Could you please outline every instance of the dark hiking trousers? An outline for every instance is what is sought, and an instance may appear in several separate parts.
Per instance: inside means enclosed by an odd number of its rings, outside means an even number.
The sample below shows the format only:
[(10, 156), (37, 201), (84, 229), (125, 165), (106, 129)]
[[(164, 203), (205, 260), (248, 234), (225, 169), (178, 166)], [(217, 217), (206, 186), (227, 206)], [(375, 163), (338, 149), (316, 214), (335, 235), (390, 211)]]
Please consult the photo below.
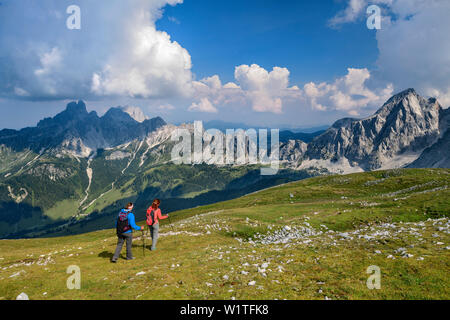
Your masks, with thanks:
[(127, 259), (131, 259), (133, 258), (132, 251), (132, 233), (123, 233), (125, 234), (118, 235), (118, 241), (115, 253), (112, 259), (113, 261), (117, 261), (120, 255), (124, 243), (126, 240)]

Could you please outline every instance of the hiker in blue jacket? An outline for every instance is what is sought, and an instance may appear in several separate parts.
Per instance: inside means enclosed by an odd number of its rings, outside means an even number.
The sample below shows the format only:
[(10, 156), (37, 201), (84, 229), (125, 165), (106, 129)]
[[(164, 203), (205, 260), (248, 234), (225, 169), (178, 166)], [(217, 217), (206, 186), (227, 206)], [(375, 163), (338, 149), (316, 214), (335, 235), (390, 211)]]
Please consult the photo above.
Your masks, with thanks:
[(143, 227), (137, 226), (135, 222), (135, 217), (132, 211), (133, 207), (134, 207), (132, 203), (127, 203), (126, 209), (122, 209), (116, 221), (116, 227), (118, 239), (118, 243), (113, 257), (111, 262), (116, 263), (118, 259), (122, 249), (124, 242), (126, 241), (127, 256), (127, 260), (131, 260), (135, 259), (132, 254), (132, 238), (133, 236), (132, 231), (133, 229), (137, 231), (143, 230)]

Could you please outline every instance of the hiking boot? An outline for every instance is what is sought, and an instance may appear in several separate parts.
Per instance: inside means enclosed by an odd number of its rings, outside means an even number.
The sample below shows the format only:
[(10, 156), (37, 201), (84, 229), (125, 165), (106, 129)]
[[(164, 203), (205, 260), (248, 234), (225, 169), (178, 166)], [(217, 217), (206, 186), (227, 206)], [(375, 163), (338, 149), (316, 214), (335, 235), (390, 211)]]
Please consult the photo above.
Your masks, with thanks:
[(137, 258), (133, 257), (131, 258), (127, 258), (127, 260), (135, 260)]
[(117, 263), (117, 260), (111, 259), (111, 263)]

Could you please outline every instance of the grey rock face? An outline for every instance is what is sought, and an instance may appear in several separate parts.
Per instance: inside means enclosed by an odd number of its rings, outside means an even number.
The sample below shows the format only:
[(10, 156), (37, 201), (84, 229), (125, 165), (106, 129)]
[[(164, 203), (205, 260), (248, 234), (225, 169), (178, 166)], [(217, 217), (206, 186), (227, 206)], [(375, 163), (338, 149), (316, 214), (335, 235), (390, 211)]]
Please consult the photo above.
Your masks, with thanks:
[(450, 168), (450, 131), (448, 128), (450, 128), (450, 108), (443, 111), (443, 115), (441, 123), (441, 131), (444, 131), (444, 128), (447, 128), (442, 136), (437, 142), (428, 148), (424, 150), (420, 157), (407, 167), (416, 168)]
[(281, 162), (287, 163), (288, 167), (296, 168), (300, 164), (307, 149), (307, 144), (300, 140), (289, 140), (285, 143), (280, 143), (280, 158)]
[(426, 99), (421, 97), (411, 88), (394, 96), (383, 105), (373, 116), (360, 120), (347, 118), (338, 121), (329, 129), (310, 143), (305, 154), (305, 159), (315, 159), (328, 160), (332, 162), (337, 162), (343, 158), (347, 159), (352, 166), (358, 166), (364, 170), (370, 170), (407, 165), (410, 159), (415, 160), (424, 149), (434, 144), (447, 129), (448, 125), (441, 122), (444, 111), (434, 98)]
[(58, 168), (53, 164), (43, 164), (41, 165), (30, 169), (26, 171), (26, 175), (27, 174), (40, 177), (49, 177), (52, 181), (61, 180), (66, 178), (73, 174), (73, 173), (72, 169), (68, 168), (66, 169), (62, 168)]
[(121, 107), (121, 111), (122, 110), (128, 114), (135, 120), (141, 123), (149, 119), (143, 112), (140, 108), (131, 106), (124, 106), (126, 107)]

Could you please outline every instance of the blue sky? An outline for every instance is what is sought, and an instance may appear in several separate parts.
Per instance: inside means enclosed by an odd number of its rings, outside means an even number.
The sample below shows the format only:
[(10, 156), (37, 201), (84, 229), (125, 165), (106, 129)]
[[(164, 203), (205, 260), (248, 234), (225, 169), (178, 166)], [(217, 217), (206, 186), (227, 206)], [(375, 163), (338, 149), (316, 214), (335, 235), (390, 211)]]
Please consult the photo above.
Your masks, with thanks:
[[(167, 31), (173, 39), (183, 44), (193, 57), (194, 71), (199, 78), (207, 77), (212, 74), (220, 74), (224, 81), (233, 81), (234, 67), (243, 64), (257, 64), (268, 69), (278, 64), (291, 70), (291, 83), (300, 84), (312, 81), (324, 81), (343, 75), (349, 66), (358, 67), (373, 67), (378, 51), (374, 32), (365, 28), (365, 20), (336, 29), (330, 28), (327, 24), (329, 19), (346, 6), (345, 2), (329, 0), (317, 1), (293, 1), (279, 0), (259, 1), (255, 0), (235, 1), (201, 1), (189, 0), (178, 6), (165, 8), (165, 17), (157, 22), (158, 29)], [(176, 23), (170, 19), (175, 17)]]
[[(130, 3), (119, 0), (40, 0), (0, 0), (0, 128), (18, 128), (34, 125), (44, 116), (51, 116), (64, 109), (68, 102), (77, 99), (85, 100), (89, 109), (101, 114), (111, 107), (129, 105), (141, 108), (149, 117), (161, 116), (169, 122), (177, 123), (198, 120), (221, 120), (257, 126), (284, 127), (309, 127), (329, 124), (342, 117), (364, 117), (373, 113), (394, 93), (413, 86), (422, 96), (436, 96), (444, 107), (450, 106), (450, 41), (449, 28), (450, 2), (445, 0), (382, 0), (264, 1), (246, 0), (234, 1), (180, 0), (136, 0)], [(368, 30), (366, 8), (373, 3), (381, 8), (382, 30)], [(80, 7), (81, 30), (70, 30), (66, 27), (67, 7), (74, 4)]]

